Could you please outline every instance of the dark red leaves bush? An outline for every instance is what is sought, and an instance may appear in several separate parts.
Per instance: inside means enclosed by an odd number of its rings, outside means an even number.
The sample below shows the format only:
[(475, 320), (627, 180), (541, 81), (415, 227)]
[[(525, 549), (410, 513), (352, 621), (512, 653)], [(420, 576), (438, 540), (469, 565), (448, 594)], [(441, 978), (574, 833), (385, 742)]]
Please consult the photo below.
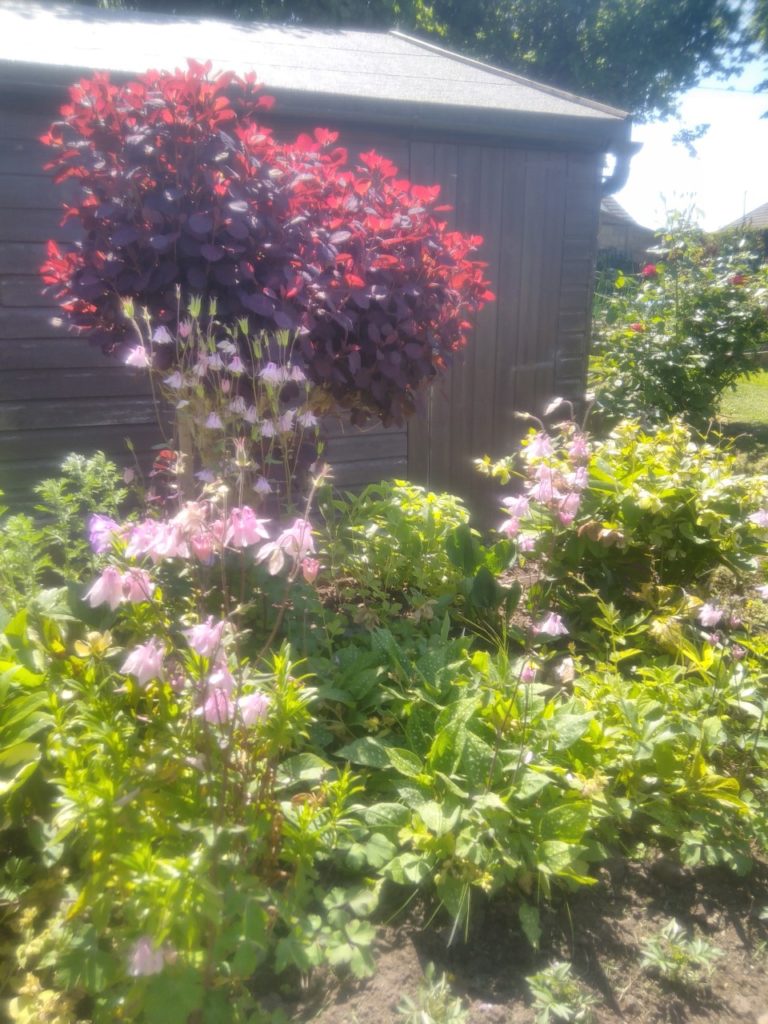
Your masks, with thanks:
[(278, 143), (258, 119), (272, 104), (251, 75), (241, 78), (229, 72), (210, 78), (210, 66), (191, 62), (187, 73), (149, 72), (132, 83), (117, 87), (102, 73), (78, 83), (44, 141), (56, 151), (51, 164), (58, 182), (73, 180), (80, 198), (63, 216), (80, 220), (83, 240), (63, 247), (51, 242), (43, 272), (72, 325), (112, 352), (126, 340), (120, 299), (130, 297), (147, 310), (155, 323), (174, 325), (191, 294), (216, 301), (218, 319), (248, 318), (253, 331), (291, 330), (295, 336), (294, 353), (311, 379), (360, 420), (374, 412), (386, 422), (399, 421), (414, 410), (418, 392), (466, 342), (470, 316), (491, 298), (482, 263), (470, 258), (481, 239), (448, 231), (437, 203), (440, 187), (417, 186), (398, 178), (396, 166), (375, 152), (361, 154), (359, 167), (349, 168), (336, 134), (320, 128), (290, 144)]

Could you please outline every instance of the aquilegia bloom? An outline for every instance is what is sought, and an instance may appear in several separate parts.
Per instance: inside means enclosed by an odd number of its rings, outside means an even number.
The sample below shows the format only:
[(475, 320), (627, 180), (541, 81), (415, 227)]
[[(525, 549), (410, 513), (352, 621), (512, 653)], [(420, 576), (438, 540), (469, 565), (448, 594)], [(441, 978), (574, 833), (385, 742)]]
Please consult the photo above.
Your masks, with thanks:
[(703, 626), (708, 628), (716, 626), (723, 618), (724, 612), (714, 605), (707, 603), (700, 608), (698, 615), (698, 619)]
[(210, 658), (220, 646), (226, 622), (222, 620), (214, 624), (213, 617), (209, 617), (206, 621), (183, 631), (190, 647), (202, 656)]
[(550, 611), (541, 622), (534, 626), (534, 633), (555, 637), (562, 635), (567, 635), (569, 631), (565, 625), (560, 615)]
[(92, 607), (96, 607), (101, 604), (106, 603), (113, 612), (124, 599), (123, 584), (123, 579), (119, 570), (112, 566), (108, 566), (84, 596)]
[(88, 521), (88, 533), (90, 546), (95, 553), (102, 554), (110, 549), (113, 534), (120, 529), (119, 524), (110, 517), (99, 514), (92, 514)]
[(163, 659), (165, 651), (164, 645), (157, 638), (152, 638), (145, 644), (138, 646), (128, 655), (120, 669), (121, 673), (135, 675), (140, 686), (144, 686), (149, 680), (161, 678), (163, 673)]
[(153, 975), (161, 972), (164, 966), (164, 955), (162, 950), (156, 948), (147, 936), (142, 936), (135, 944), (129, 958), (128, 972), (131, 976), (136, 977)]
[(243, 722), (247, 727), (255, 724), (266, 716), (270, 702), (269, 697), (259, 691), (255, 691), (240, 698), (237, 703)]

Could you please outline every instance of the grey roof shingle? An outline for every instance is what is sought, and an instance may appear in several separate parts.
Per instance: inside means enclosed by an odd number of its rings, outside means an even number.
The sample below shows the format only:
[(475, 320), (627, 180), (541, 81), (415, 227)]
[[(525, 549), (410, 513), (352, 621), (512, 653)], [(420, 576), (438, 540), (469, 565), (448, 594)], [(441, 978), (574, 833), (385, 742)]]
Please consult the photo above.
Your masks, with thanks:
[(723, 230), (735, 228), (736, 229), (746, 227), (756, 230), (768, 230), (768, 202), (765, 203), (724, 226)]
[(18, 0), (0, 0), (0, 60), (6, 67), (43, 66), (62, 69), (97, 69), (133, 73), (152, 68), (184, 67), (187, 57), (213, 61), (214, 69), (254, 70), (268, 89), (281, 93), (345, 98), (358, 103), (425, 105), (435, 111), (464, 110), (467, 114), (551, 118), (585, 127), (599, 123), (609, 131), (626, 122), (627, 115), (622, 111), (565, 93), (396, 33), (322, 29), (174, 17), (118, 10), (98, 10), (66, 6), (43, 6)]

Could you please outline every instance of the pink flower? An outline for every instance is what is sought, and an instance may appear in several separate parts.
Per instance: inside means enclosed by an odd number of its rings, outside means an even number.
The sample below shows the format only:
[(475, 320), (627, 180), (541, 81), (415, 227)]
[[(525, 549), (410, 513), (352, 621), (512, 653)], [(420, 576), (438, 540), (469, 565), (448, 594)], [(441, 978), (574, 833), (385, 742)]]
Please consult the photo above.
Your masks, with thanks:
[(581, 433), (576, 433), (568, 448), (568, 454), (570, 458), (577, 462), (588, 460), (590, 452), (588, 443), (585, 435)]
[(161, 344), (170, 344), (173, 342), (173, 338), (165, 326), (159, 326), (154, 332), (152, 336), (153, 343)]
[(313, 584), (317, 577), (320, 568), (320, 564), (318, 560), (310, 557), (305, 557), (301, 563), (301, 569), (304, 580), (309, 584)]
[(262, 546), (256, 557), (256, 563), (267, 561), (267, 569), (270, 575), (275, 575), (280, 572), (284, 565), (286, 556), (290, 557), (296, 563), (300, 563), (308, 555), (314, 553), (314, 543), (312, 536), (311, 524), (303, 519), (297, 519), (290, 528), (282, 532), (275, 541)]
[(125, 357), (124, 362), (126, 365), (143, 368), (151, 366), (151, 358), (148, 352), (141, 345), (137, 345), (129, 349)]
[(288, 379), (298, 383), (302, 383), (306, 381), (306, 376), (302, 369), (297, 365), (293, 365), (288, 375)]
[(108, 565), (86, 594), (85, 598), (94, 608), (101, 604), (106, 603), (113, 612), (124, 599), (122, 575), (117, 568)]
[(536, 677), (537, 670), (535, 665), (530, 661), (526, 661), (523, 666), (520, 675), (521, 681), (525, 684), (529, 684), (533, 683)]
[(756, 591), (759, 597), (764, 600), (768, 601), (768, 585), (761, 585), (756, 587)]
[(211, 412), (205, 421), (204, 426), (209, 429), (223, 429), (223, 424), (221, 419), (216, 412)]
[(563, 498), (558, 508), (558, 517), (563, 525), (568, 525), (572, 523), (578, 511), (581, 501), (581, 497), (579, 493), (573, 492)]
[(293, 422), (295, 414), (293, 410), (288, 410), (280, 416), (277, 422), (277, 429), (279, 433), (289, 433), (293, 428)]
[(123, 577), (123, 592), (125, 600), (131, 603), (142, 603), (150, 600), (155, 589), (155, 585), (150, 576), (144, 569), (132, 568)]
[(700, 609), (697, 616), (700, 622), (704, 627), (708, 628), (716, 626), (724, 616), (724, 612), (716, 606), (706, 602)]
[(144, 520), (131, 528), (127, 536), (126, 554), (130, 559), (149, 553), (153, 547), (157, 536), (159, 523), (151, 520)]
[(258, 412), (255, 405), (250, 405), (244, 413), (244, 417), (247, 422), (251, 424), (255, 424), (258, 420)]
[(95, 514), (88, 519), (88, 528), (89, 542), (93, 551), (98, 554), (102, 554), (110, 549), (113, 534), (120, 529), (119, 524), (113, 519), (107, 516)]
[(569, 631), (563, 622), (562, 618), (556, 613), (550, 611), (541, 622), (535, 625), (533, 629), (534, 633), (546, 635), (554, 637), (562, 635), (567, 635)]
[(525, 496), (511, 496), (502, 499), (502, 503), (506, 508), (511, 518), (520, 518), (526, 515), (529, 510), (529, 499)]
[(741, 660), (745, 657), (746, 653), (745, 648), (738, 644), (734, 644), (731, 649), (731, 655), (733, 659), (737, 661)]
[(749, 521), (762, 528), (768, 528), (768, 509), (762, 509), (748, 516)]
[(258, 691), (255, 691), (240, 698), (237, 703), (243, 722), (247, 727), (255, 724), (266, 716), (270, 702), (269, 698), (264, 694)]
[(554, 485), (550, 475), (541, 480), (530, 488), (530, 494), (531, 498), (544, 504), (550, 504), (554, 501), (560, 499), (560, 494)]
[(500, 524), (499, 528), (499, 532), (511, 539), (518, 535), (520, 528), (520, 523), (518, 519), (511, 517)]
[(229, 407), (230, 411), (238, 415), (245, 416), (247, 408), (243, 396), (237, 396), (230, 402)]
[(235, 687), (235, 680), (224, 661), (218, 663), (213, 672), (208, 676), (207, 685), (210, 691), (221, 691), (229, 697)]
[(207, 357), (207, 363), (208, 369), (218, 370), (222, 370), (224, 366), (223, 362), (218, 352), (216, 352)]
[(532, 552), (535, 548), (537, 537), (535, 534), (529, 533), (521, 533), (517, 539), (517, 544), (520, 551), (526, 553)]
[(135, 648), (128, 656), (120, 669), (122, 673), (135, 675), (140, 686), (144, 686), (149, 680), (162, 678), (163, 670), (163, 659), (165, 651), (164, 645), (154, 637), (146, 643)]
[(278, 426), (273, 422), (269, 420), (265, 420), (261, 425), (261, 432), (263, 437), (274, 437), (278, 431)]
[(223, 620), (214, 623), (213, 617), (209, 617), (206, 621), (183, 631), (190, 647), (200, 655), (208, 658), (212, 657), (220, 646), (224, 629), (227, 623)]
[(275, 386), (286, 382), (288, 378), (288, 371), (284, 368), (279, 366), (270, 360), (259, 372), (259, 377), (265, 382)]
[(187, 339), (190, 335), (192, 331), (192, 322), (189, 320), (183, 320), (178, 326), (178, 333), (182, 339)]
[(242, 373), (245, 371), (245, 367), (239, 355), (235, 355), (230, 361), (227, 368), (230, 373), (237, 375)]
[(176, 370), (164, 379), (164, 383), (169, 387), (173, 389), (178, 390), (182, 388), (184, 384), (184, 378), (180, 371)]
[(640, 322), (633, 322), (628, 325), (628, 329), (633, 332), (638, 333), (645, 333), (645, 326)]
[(264, 477), (260, 476), (253, 485), (253, 489), (257, 494), (266, 495), (272, 493), (272, 487), (268, 480)]
[(213, 537), (210, 532), (204, 530), (191, 535), (189, 539), (189, 545), (192, 553), (197, 560), (204, 564), (209, 564), (213, 561), (214, 549)]
[(584, 490), (588, 485), (588, 476), (586, 466), (579, 466), (574, 472), (567, 475), (566, 482), (569, 486), (576, 490)]
[(261, 540), (268, 539), (269, 535), (264, 526), (269, 520), (257, 518), (253, 510), (247, 506), (233, 508), (229, 516), (225, 542), (233, 547), (242, 548), (256, 544)]
[(549, 436), (541, 432), (537, 432), (530, 440), (523, 450), (523, 456), (527, 461), (536, 458), (543, 458), (553, 455), (553, 448)]
[(306, 429), (312, 429), (318, 426), (318, 419), (311, 411), (306, 410), (297, 416), (297, 421), (300, 426)]
[(209, 724), (224, 724), (229, 720), (233, 706), (228, 694), (222, 689), (212, 689), (198, 712)]
[(135, 944), (129, 958), (128, 972), (132, 977), (148, 976), (160, 973), (164, 966), (164, 954), (162, 950), (156, 948), (148, 936), (142, 936)]

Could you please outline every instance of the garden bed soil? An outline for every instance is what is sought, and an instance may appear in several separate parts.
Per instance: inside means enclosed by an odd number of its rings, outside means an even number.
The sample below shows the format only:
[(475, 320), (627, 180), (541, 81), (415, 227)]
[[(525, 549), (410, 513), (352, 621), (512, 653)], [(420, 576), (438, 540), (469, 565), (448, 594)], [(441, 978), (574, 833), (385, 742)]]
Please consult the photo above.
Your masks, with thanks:
[[(474, 915), (468, 940), (448, 946), (449, 928), (421, 927), (416, 920), (385, 930), (376, 950), (377, 971), (370, 980), (340, 986), (306, 1009), (302, 1019), (316, 1024), (403, 1024), (397, 1008), (404, 993), (415, 998), (427, 963), (435, 963), (438, 973), (446, 971), (453, 988), (469, 1008), (468, 1024), (532, 1024), (534, 1018), (525, 978), (557, 959), (568, 960), (599, 1002), (595, 1014), (596, 1024), (768, 1024), (768, 922), (759, 916), (768, 908), (768, 865), (760, 864), (749, 878), (740, 878), (721, 870), (684, 871), (671, 861), (661, 858), (648, 865), (617, 860), (601, 868), (596, 886), (580, 891), (557, 908), (543, 911), (544, 936), (540, 952), (533, 952), (519, 928), (515, 906), (498, 902)], [(640, 965), (641, 946), (672, 917), (722, 951), (708, 982), (692, 987), (672, 984), (649, 975)]]

